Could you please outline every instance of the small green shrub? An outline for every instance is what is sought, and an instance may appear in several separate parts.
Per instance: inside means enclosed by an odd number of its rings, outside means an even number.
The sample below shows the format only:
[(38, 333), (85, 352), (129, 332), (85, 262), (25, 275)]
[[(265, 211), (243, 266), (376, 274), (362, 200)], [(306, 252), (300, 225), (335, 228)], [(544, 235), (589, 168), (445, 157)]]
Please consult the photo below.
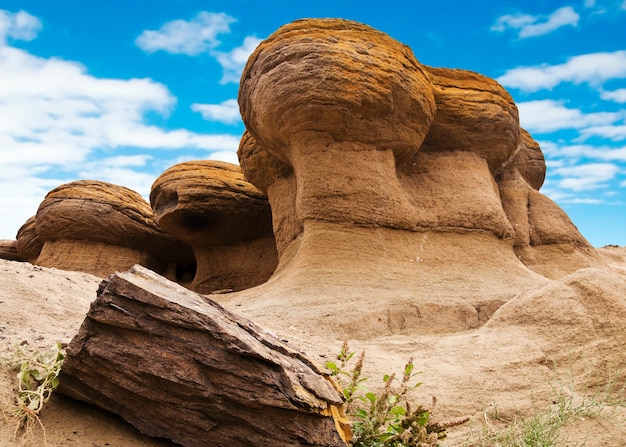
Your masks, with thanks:
[(39, 425), (43, 430), (45, 443), (45, 429), (42, 424), (39, 415), (59, 383), (59, 375), (65, 356), (61, 343), (57, 342), (52, 348), (50, 352), (44, 353), (37, 351), (30, 353), (17, 346), (15, 351), (7, 360), (7, 365), (17, 372), (17, 384), (13, 401), (8, 403), (3, 412), (5, 417), (16, 421), (14, 437), (22, 430), (27, 434), (31, 432), (34, 425)]
[(326, 365), (342, 387), (346, 399), (345, 410), (348, 417), (353, 420), (352, 427), (353, 434), (352, 447), (434, 447), (446, 437), (446, 429), (466, 422), (468, 418), (440, 424), (431, 420), (431, 413), (436, 401), (428, 408), (418, 404), (414, 409), (408, 401), (408, 395), (411, 390), (421, 386), (420, 382), (410, 384), (418, 373), (414, 371), (413, 359), (408, 360), (401, 379), (396, 379), (395, 374), (383, 376), (384, 385), (379, 394), (368, 392), (363, 383), (368, 379), (362, 376), (362, 369), (366, 353), (362, 352), (351, 370), (347, 370), (347, 365), (356, 353), (350, 351), (346, 340), (337, 356), (338, 363), (327, 361)]

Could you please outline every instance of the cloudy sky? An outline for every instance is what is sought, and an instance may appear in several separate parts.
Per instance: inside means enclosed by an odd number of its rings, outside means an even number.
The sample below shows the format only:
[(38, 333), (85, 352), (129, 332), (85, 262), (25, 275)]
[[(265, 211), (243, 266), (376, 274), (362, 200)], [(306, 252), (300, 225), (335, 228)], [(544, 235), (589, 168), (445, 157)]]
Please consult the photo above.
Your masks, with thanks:
[(258, 43), (283, 24), (302, 17), (340, 17), (364, 22), (411, 46), (418, 60), (427, 65), (469, 69), (496, 79), (508, 89), (518, 103), (522, 124), (540, 143), (547, 159), (548, 175), (542, 191), (562, 206), (589, 241), (596, 246), (626, 243), (626, 0), (511, 0), (491, 1), (441, 0), (436, 2), (345, 0), (311, 2), (231, 0), (109, 0), (105, 2), (69, 0), (0, 0), (0, 239), (12, 239), (23, 222), (33, 214), (49, 189), (76, 179), (96, 179), (131, 187), (147, 197), (153, 180), (172, 164), (193, 159), (215, 159), (236, 162), (236, 151), (243, 129), (236, 100), (239, 76), (246, 59)]

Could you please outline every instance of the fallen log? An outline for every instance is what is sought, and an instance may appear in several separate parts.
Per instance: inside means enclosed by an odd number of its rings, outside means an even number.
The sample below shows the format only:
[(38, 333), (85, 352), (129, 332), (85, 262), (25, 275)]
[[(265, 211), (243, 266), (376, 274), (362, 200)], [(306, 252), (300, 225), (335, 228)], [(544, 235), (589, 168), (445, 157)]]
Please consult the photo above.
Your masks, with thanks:
[(119, 415), (146, 435), (167, 438), (186, 447), (217, 446), (345, 446), (350, 435), (342, 411), (343, 396), (321, 367), (250, 321), (229, 311), (206, 297), (190, 291), (140, 266), (135, 266), (126, 272), (113, 275), (104, 280), (78, 333), (67, 348), (67, 356), (61, 371), (59, 391), (69, 396), (98, 406)]

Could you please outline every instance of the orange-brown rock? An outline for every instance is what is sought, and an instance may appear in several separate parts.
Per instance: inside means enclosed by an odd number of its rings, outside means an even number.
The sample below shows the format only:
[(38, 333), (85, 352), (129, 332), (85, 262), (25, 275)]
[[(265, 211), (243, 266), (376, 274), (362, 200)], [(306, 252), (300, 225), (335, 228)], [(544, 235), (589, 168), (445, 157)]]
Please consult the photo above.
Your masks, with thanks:
[[(242, 74), (239, 103), (247, 131), (238, 150), (245, 177), (268, 193), (280, 257), (278, 269), (266, 284), (227, 298), (261, 316), (267, 308), (291, 303), (318, 323), (321, 302), (333, 301), (333, 308), (324, 314), (324, 327), (356, 336), (423, 330), (427, 333), (457, 331), (479, 326), (500, 306), (522, 290), (582, 267), (597, 265), (593, 251), (560, 209), (538, 191), (546, 172), (541, 151), (520, 128), (517, 109), (510, 95), (496, 81), (470, 71), (425, 67), (416, 61), (409, 49), (383, 34), (355, 22), (331, 19), (307, 19), (283, 26), (257, 47)], [(557, 258), (563, 254), (567, 260), (564, 264)]]
[(526, 131), (522, 130), (520, 143), (516, 152), (500, 169), (496, 176), (503, 208), (514, 229), (514, 250), (521, 261), (533, 270), (549, 278), (556, 279), (582, 268), (600, 266), (602, 262), (595, 250), (580, 233), (564, 211), (555, 203), (539, 191), (545, 177), (545, 161), (539, 145)]
[[(281, 259), (272, 279), (260, 286), (228, 298), (255, 313), (287, 303), (311, 314), (311, 326), (319, 325), (321, 303), (333, 302), (323, 317), (324, 328), (361, 337), (390, 332), (452, 332), (478, 326), (499, 306), (529, 284), (540, 284), (546, 280), (523, 266), (512, 249), (512, 228), (504, 212), (492, 172), (518, 147), (519, 131), (516, 109), (508, 94), (496, 83), (471, 73), (424, 69), (407, 48), (382, 33), (350, 21), (314, 18), (285, 25), (260, 45), (250, 58), (241, 79), (240, 107), (247, 130), (238, 152), (246, 178), (268, 192)], [(487, 128), (495, 133), (485, 143), (480, 138)], [(458, 141), (451, 136), (445, 139), (447, 132), (460, 133)], [(436, 71), (439, 85), (432, 82)], [(430, 135), (430, 148), (424, 149)]]
[(386, 35), (365, 25), (338, 19), (307, 19), (285, 25), (260, 44), (249, 59), (241, 79), (239, 101), (244, 123), (261, 147), (293, 169), (296, 182), (296, 215), (298, 220), (313, 219), (361, 225), (379, 225), (408, 229), (412, 225), (411, 207), (397, 179), (395, 165), (415, 153), (426, 135), (436, 109), (431, 85), (422, 67), (409, 48)]
[(444, 231), (487, 231), (503, 239), (510, 238), (513, 231), (501, 204), (497, 186), (491, 173), (513, 154), (519, 143), (519, 125), (517, 109), (510, 95), (494, 80), (470, 71), (425, 67), (433, 87), (437, 111), (423, 144), (413, 157), (399, 167), (403, 185), (409, 196), (418, 216), (416, 226), (426, 229), (438, 229)]
[(16, 236), (17, 242), (17, 251), (21, 259), (29, 262), (35, 264), (38, 257), (43, 247), (43, 243), (37, 235), (36, 226), (36, 220), (35, 216), (32, 216), (23, 224), (18, 231)]
[(82, 180), (62, 185), (49, 192), (37, 211), (36, 220), (36, 231), (44, 246), (36, 261), (38, 265), (86, 272), (103, 278), (112, 273), (125, 270), (137, 263), (160, 273), (164, 273), (169, 263), (193, 263), (191, 249), (181, 242), (173, 239), (158, 227), (149, 204), (136, 192), (124, 187), (100, 181)]
[(223, 446), (236, 447), (261, 446), (345, 447), (350, 435), (342, 410), (343, 396), (320, 365), (283, 343), (249, 320), (225, 309), (215, 302), (183, 288), (143, 268), (136, 266), (129, 271), (111, 276), (103, 282), (79, 332), (69, 345), (58, 390), (75, 398), (89, 402), (120, 415), (143, 433), (172, 440), (185, 447)]
[(3, 259), (15, 261), (22, 261), (21, 257), (18, 255), (17, 248), (17, 244), (15, 240), (0, 240), (0, 259)]
[(277, 264), (276, 244), (273, 236), (271, 210), (266, 196), (245, 179), (238, 166), (223, 162), (209, 161), (191, 161), (178, 164), (165, 171), (153, 184), (150, 199), (158, 225), (176, 238), (187, 243), (193, 248), (197, 265), (195, 275), (189, 286), (192, 290), (202, 293), (210, 293), (217, 290), (241, 290), (265, 282), (271, 275)]
[(490, 171), (493, 172), (512, 155), (517, 148), (519, 140), (519, 120), (517, 108), (510, 94), (493, 79), (467, 70), (424, 67), (433, 86), (437, 112), (420, 152), (433, 152), (462, 151), (475, 153), (485, 160)]

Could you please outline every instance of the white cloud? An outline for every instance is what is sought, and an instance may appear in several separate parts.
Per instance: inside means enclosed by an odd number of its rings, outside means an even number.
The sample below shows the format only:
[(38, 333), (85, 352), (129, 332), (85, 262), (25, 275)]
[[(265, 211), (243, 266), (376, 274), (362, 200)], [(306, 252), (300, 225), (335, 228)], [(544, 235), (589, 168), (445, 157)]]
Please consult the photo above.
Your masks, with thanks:
[(149, 148), (171, 148), (190, 147), (211, 150), (236, 150), (238, 138), (231, 135), (203, 135), (184, 130), (167, 131), (145, 123), (145, 115), (149, 112), (167, 114), (174, 106), (176, 101), (166, 87), (149, 79), (133, 79), (129, 80), (103, 79), (90, 76), (80, 64), (56, 59), (44, 59), (11, 47), (1, 47), (0, 53), (0, 151), (5, 159), (19, 150), (19, 160), (24, 161), (35, 156), (43, 162), (68, 161), (79, 162), (93, 149), (112, 148), (126, 146)]
[(576, 191), (590, 190), (605, 187), (607, 182), (613, 179), (620, 169), (618, 166), (610, 163), (592, 163), (558, 168), (553, 171), (553, 173), (562, 177), (558, 184), (559, 188), (570, 189)]
[(505, 74), (497, 79), (503, 86), (515, 88), (528, 92), (532, 92), (542, 89), (551, 89), (562, 82), (570, 82), (575, 84), (588, 83), (592, 85), (599, 85), (608, 80), (626, 78), (626, 50), (611, 52), (592, 53), (573, 57), (563, 64), (553, 65), (544, 64), (539, 66), (521, 67), (508, 70)]
[(145, 30), (135, 41), (136, 45), (145, 51), (150, 53), (162, 50), (169, 53), (195, 56), (205, 53), (217, 59), (223, 70), (221, 84), (238, 83), (243, 68), (249, 56), (262, 40), (253, 36), (245, 37), (242, 45), (229, 51), (220, 51), (216, 49), (221, 43), (218, 39), (218, 35), (230, 33), (230, 24), (237, 20), (223, 13), (213, 13), (202, 11), (190, 21), (176, 20), (166, 23), (158, 30)]
[(146, 30), (135, 40), (136, 45), (145, 51), (150, 53), (162, 50), (170, 53), (194, 56), (205, 52), (220, 45), (217, 35), (230, 32), (230, 25), (235, 19), (223, 13), (213, 13), (202, 11), (189, 21), (177, 20), (165, 23), (159, 30)]
[(12, 39), (29, 41), (34, 39), (42, 27), (41, 23), (38, 18), (31, 15), (24, 11), (20, 11), (15, 14), (5, 10), (0, 10), (0, 44), (6, 44), (7, 37)]
[(579, 129), (591, 126), (598, 126), (609, 125), (622, 118), (622, 114), (609, 112), (584, 113), (578, 109), (571, 109), (564, 106), (561, 102), (553, 100), (537, 100), (518, 103), (518, 107), (520, 118), (520, 123), (522, 127), (530, 132), (547, 133), (554, 132), (563, 129)]
[(557, 163), (551, 166), (555, 168), (565, 166), (563, 160), (567, 160), (570, 164), (578, 162), (582, 158), (598, 161), (605, 161), (626, 162), (626, 147), (593, 146), (586, 144), (579, 144), (560, 146), (552, 142), (549, 152), (543, 151), (552, 158), (559, 158)]
[(602, 90), (600, 93), (600, 97), (605, 100), (613, 101), (619, 103), (626, 103), (626, 88), (623, 88), (611, 91)]
[(240, 112), (238, 103), (236, 99), (230, 99), (218, 104), (204, 104), (194, 103), (191, 107), (192, 111), (201, 113), (203, 119), (210, 121), (216, 121), (228, 124), (234, 124), (240, 122), (241, 120)]
[(591, 8), (595, 6), (595, 0), (585, 0), (584, 5), (585, 8)]
[(572, 7), (567, 6), (558, 9), (548, 16), (535, 16), (524, 14), (505, 15), (498, 18), (496, 22), (491, 29), (495, 31), (504, 31), (508, 29), (518, 30), (518, 38), (526, 38), (544, 35), (555, 30), (567, 25), (577, 26), (580, 17)]
[(253, 36), (247, 36), (241, 46), (235, 48), (229, 52), (225, 52), (213, 51), (212, 53), (216, 58), (218, 62), (222, 67), (223, 71), (223, 76), (220, 82), (222, 84), (231, 83), (239, 83), (242, 71), (250, 55), (256, 48), (262, 40)]
[(624, 0), (622, 4), (621, 5), (620, 9), (625, 10), (626, 10), (626, 0)]
[(613, 141), (621, 141), (626, 140), (626, 125), (620, 125), (618, 126), (595, 126), (585, 129), (581, 130), (582, 139), (587, 139), (585, 138), (596, 136), (612, 140)]
[[(0, 215), (4, 216), (0, 223), (0, 238), (13, 238), (21, 224), (34, 213), (47, 192), (60, 184), (86, 177), (115, 183), (135, 189), (145, 196), (156, 176), (149, 174), (158, 169), (148, 154), (119, 156), (120, 151), (134, 148), (175, 150), (182, 149), (199, 151), (201, 159), (209, 153), (224, 153), (236, 158), (240, 136), (228, 134), (199, 134), (186, 129), (167, 130), (150, 124), (146, 116), (152, 112), (166, 117), (175, 107), (176, 99), (165, 86), (150, 79), (108, 79), (93, 77), (81, 64), (56, 58), (42, 58), (0, 41)], [(26, 13), (10, 15), (0, 12), (0, 32), (7, 36), (34, 37), (39, 21)]]

